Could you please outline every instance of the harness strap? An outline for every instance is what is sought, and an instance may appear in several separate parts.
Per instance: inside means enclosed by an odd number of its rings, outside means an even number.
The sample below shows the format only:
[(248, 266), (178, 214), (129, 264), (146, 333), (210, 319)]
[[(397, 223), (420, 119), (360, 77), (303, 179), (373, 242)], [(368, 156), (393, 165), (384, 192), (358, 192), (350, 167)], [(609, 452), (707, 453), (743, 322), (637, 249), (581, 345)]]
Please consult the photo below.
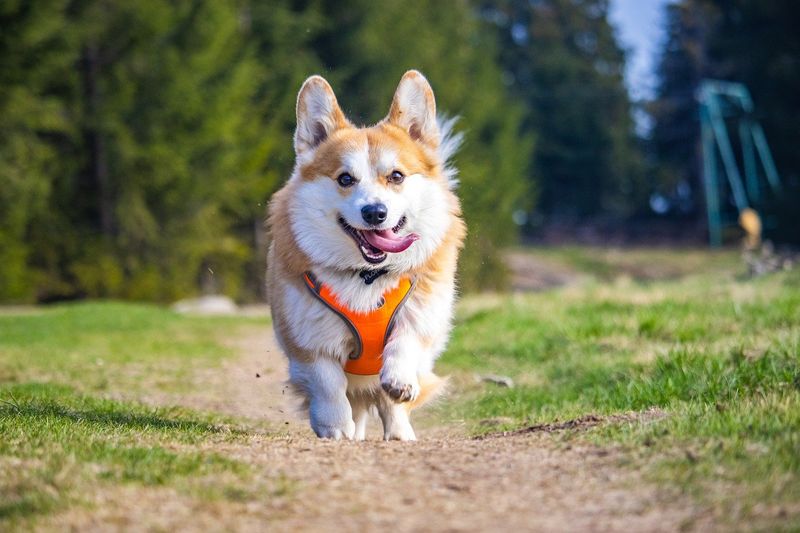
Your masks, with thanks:
[(356, 349), (350, 354), (344, 368), (347, 373), (362, 375), (375, 375), (380, 373), (383, 350), (394, 327), (397, 314), (413, 291), (416, 282), (407, 277), (401, 279), (398, 286), (383, 293), (380, 305), (373, 311), (362, 313), (353, 311), (341, 303), (327, 285), (318, 282), (311, 272), (306, 272), (303, 277), (305, 284), (313, 296), (320, 301), (340, 318), (352, 333), (356, 342)]

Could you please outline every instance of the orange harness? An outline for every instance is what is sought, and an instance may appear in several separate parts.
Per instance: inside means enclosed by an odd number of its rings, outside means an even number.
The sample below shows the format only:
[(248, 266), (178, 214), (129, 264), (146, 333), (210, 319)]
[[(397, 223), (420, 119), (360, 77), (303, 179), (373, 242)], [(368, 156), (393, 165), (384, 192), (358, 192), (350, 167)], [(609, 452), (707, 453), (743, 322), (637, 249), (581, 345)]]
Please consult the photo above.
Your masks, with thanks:
[(397, 287), (382, 294), (381, 305), (376, 309), (366, 313), (357, 313), (341, 304), (328, 286), (317, 282), (311, 273), (307, 271), (304, 275), (304, 280), (311, 293), (332, 311), (343, 320), (353, 334), (357, 345), (356, 349), (350, 356), (344, 367), (345, 372), (361, 375), (379, 375), (382, 364), (382, 352), (393, 328), (396, 316), (414, 289), (415, 283), (408, 278), (402, 278)]

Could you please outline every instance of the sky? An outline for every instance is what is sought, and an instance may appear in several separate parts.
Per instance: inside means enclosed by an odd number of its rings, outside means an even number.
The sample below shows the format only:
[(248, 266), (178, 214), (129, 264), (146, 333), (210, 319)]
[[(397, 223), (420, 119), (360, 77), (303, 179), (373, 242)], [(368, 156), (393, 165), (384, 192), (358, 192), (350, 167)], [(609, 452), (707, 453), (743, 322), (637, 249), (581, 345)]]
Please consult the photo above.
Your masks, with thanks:
[(664, 6), (676, 0), (611, 0), (610, 20), (615, 27), (620, 44), (628, 51), (628, 60), (626, 72), (626, 82), (629, 92), (634, 99), (640, 99), (652, 96), (655, 88), (655, 65), (659, 47), (664, 37), (662, 26)]

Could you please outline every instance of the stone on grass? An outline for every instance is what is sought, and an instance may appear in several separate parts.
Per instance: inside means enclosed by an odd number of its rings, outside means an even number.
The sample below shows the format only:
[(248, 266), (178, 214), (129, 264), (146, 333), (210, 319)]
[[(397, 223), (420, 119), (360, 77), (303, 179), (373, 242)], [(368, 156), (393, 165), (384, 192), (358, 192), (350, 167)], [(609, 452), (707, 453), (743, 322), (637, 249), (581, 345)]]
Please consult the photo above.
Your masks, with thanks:
[(238, 311), (238, 307), (233, 300), (226, 296), (213, 295), (203, 296), (198, 298), (181, 300), (173, 304), (172, 309), (179, 313), (186, 314), (215, 315), (227, 315), (234, 314)]
[(488, 374), (480, 376), (480, 381), (497, 385), (501, 387), (513, 388), (514, 384), (512, 378), (505, 376), (493, 374)]

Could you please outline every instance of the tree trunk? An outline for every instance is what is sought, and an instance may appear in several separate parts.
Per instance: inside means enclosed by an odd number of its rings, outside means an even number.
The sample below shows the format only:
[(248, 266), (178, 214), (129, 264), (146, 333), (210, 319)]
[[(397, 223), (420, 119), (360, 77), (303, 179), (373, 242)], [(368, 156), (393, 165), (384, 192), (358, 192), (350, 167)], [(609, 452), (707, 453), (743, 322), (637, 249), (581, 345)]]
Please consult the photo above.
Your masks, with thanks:
[(90, 153), (89, 172), (92, 185), (96, 192), (98, 221), (101, 232), (104, 236), (112, 236), (114, 229), (113, 202), (108, 165), (105, 137), (102, 130), (100, 117), (102, 102), (102, 98), (98, 86), (100, 66), (99, 54), (96, 45), (90, 44), (85, 47), (83, 55), (84, 92), (87, 117), (87, 127), (85, 133)]

